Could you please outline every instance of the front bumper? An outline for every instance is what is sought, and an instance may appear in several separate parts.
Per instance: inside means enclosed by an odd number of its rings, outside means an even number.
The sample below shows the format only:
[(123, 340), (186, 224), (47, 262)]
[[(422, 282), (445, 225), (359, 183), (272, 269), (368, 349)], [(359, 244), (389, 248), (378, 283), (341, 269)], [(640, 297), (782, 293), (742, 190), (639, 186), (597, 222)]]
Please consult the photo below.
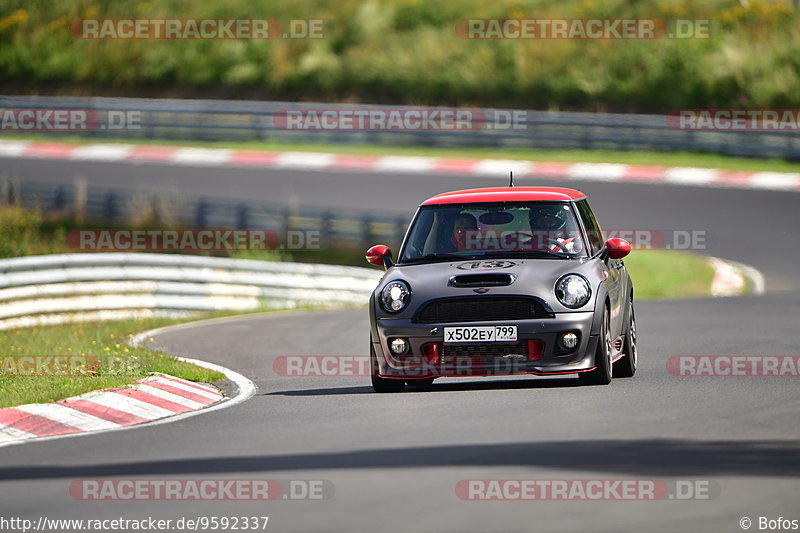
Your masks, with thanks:
[[(579, 373), (593, 369), (597, 336), (592, 334), (594, 311), (584, 312), (557, 313), (554, 318), (538, 319), (426, 324), (413, 322), (408, 319), (376, 318), (374, 330), (378, 336), (373, 335), (373, 350), (376, 355), (378, 376), (399, 379), (423, 379), (433, 377), (453, 377), (526, 374), (546, 375)], [(514, 348), (509, 347), (510, 354), (484, 354), (486, 348), (493, 352), (502, 352), (501, 343), (466, 345), (444, 345), (444, 327), (468, 326), (516, 325), (519, 343), (528, 346), (527, 341), (538, 341), (542, 354), (522, 353)], [(558, 339), (561, 334), (569, 331), (578, 333), (580, 338), (578, 346), (569, 353), (559, 350)], [(389, 348), (389, 340), (398, 337), (407, 339), (410, 345), (408, 353), (400, 356), (392, 354)], [(432, 349), (431, 345), (438, 345), (437, 349)]]

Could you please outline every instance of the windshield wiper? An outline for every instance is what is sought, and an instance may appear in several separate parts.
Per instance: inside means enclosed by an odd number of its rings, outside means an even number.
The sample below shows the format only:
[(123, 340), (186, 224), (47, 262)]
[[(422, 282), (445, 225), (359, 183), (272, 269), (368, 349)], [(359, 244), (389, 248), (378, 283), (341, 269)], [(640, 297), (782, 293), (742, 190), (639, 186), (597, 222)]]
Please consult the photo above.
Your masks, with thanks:
[(440, 254), (428, 254), (424, 256), (417, 257), (405, 260), (403, 263), (426, 261), (449, 260), (456, 260), (460, 261), (474, 259), (474, 256), (464, 256), (455, 254), (445, 253)]
[(561, 259), (575, 259), (577, 255), (566, 253), (544, 250), (528, 250), (524, 251), (511, 251), (510, 253), (504, 252), (487, 252), (483, 257), (488, 257), (490, 256), (506, 258), (523, 257), (535, 258), (544, 257), (549, 257)]

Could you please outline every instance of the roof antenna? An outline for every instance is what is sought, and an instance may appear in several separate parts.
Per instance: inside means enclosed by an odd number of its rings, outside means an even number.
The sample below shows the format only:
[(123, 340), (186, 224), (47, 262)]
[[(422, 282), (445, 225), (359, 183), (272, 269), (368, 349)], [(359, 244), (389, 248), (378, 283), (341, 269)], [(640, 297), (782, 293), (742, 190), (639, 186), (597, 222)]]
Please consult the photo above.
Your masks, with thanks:
[(514, 187), (513, 178), (513, 171), (510, 171), (509, 174), (510, 181), (509, 183), (509, 187)]

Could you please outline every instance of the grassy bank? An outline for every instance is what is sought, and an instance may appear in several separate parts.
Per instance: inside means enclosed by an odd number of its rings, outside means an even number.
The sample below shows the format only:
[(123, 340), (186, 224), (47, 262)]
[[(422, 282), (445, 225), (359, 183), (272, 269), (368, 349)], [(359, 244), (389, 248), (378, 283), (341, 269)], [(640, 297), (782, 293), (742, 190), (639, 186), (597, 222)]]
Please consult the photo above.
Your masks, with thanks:
[[(168, 319), (148, 319), (98, 323), (74, 324), (4, 331), (0, 333), (0, 356), (3, 360), (3, 370), (0, 374), (0, 407), (42, 402), (49, 402), (99, 389), (123, 386), (152, 372), (161, 372), (193, 381), (210, 382), (225, 378), (222, 374), (180, 361), (163, 353), (145, 348), (133, 348), (126, 343), (135, 333), (176, 322)], [(41, 375), (28, 375), (30, 364), (25, 365), (23, 356), (78, 356), (62, 370), (40, 371)], [(88, 362), (83, 367), (76, 363), (82, 358)], [(52, 368), (49, 363), (43, 363), (45, 368)]]
[[(800, 25), (790, 0), (750, 0), (745, 7), (732, 0), (674, 1), (519, 0), (439, 2), (411, 0), (302, 0), (280, 3), (269, 0), (235, 0), (186, 4), (181, 0), (142, 2), (134, 0), (80, 0), (59, 3), (48, 0), (6, 0), (0, 13), (0, 90), (6, 94), (39, 92), (61, 94), (246, 98), (535, 108), (659, 112), (677, 108), (772, 107), (800, 107), (798, 55)], [(456, 22), (472, 18), (595, 18), (698, 19), (711, 21), (710, 38), (635, 40), (516, 39), (471, 41), (456, 34)], [(141, 40), (77, 39), (69, 29), (77, 19), (175, 18), (223, 18), (324, 19), (323, 38), (259, 40)]]
[(692, 253), (672, 250), (634, 250), (624, 261), (633, 281), (636, 299), (666, 299), (688, 297), (698, 297), (709, 296), (714, 271), (705, 258)]

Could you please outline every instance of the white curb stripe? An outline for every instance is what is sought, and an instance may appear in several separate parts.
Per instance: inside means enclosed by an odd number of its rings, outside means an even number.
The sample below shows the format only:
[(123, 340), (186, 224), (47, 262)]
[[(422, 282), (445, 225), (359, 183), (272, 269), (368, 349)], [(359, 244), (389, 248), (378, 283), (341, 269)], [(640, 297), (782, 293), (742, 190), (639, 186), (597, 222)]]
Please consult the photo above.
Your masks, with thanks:
[(483, 159), (473, 166), (472, 174), (479, 176), (494, 176), (508, 178), (509, 172), (513, 171), (515, 175), (522, 177), (531, 174), (535, 172), (535, 164), (529, 162), (517, 160)]
[(304, 152), (284, 152), (273, 159), (271, 166), (279, 168), (300, 169), (324, 169), (332, 165), (335, 158), (335, 154)]
[(621, 179), (626, 176), (628, 165), (603, 163), (578, 163), (571, 166), (568, 172), (568, 175), (571, 179), (597, 181), (615, 181)]
[(131, 386), (132, 388), (156, 397), (179, 404), (191, 409), (200, 409), (206, 405), (186, 398), (143, 383), (136, 383)]
[(750, 280), (750, 292), (754, 294), (761, 295), (765, 293), (765, 278), (763, 274), (754, 267), (743, 263), (727, 260), (727, 262), (738, 268)]
[(172, 158), (172, 162), (176, 164), (198, 166), (217, 166), (226, 164), (231, 160), (232, 150), (222, 149), (184, 148), (180, 148), (175, 151)]
[(207, 398), (212, 401), (218, 401), (223, 395), (186, 384), (181, 382), (159, 376), (153, 376), (141, 381), (144, 382), (159, 382), (169, 386), (189, 392)]
[(12, 443), (18, 440), (25, 439), (35, 438), (36, 435), (13, 427), (0, 424), (0, 445), (7, 443)]
[(751, 187), (762, 189), (781, 190), (788, 190), (800, 188), (800, 174), (796, 174), (772, 172), (757, 172), (751, 176), (749, 181)]
[(126, 159), (133, 150), (133, 146), (121, 144), (110, 144), (106, 145), (100, 144), (95, 145), (90, 145), (80, 146), (72, 150), (69, 157), (74, 160), (101, 161), (118, 161)]
[(0, 156), (9, 157), (18, 157), (22, 156), (28, 147), (31, 143), (28, 141), (22, 141), (18, 142), (14, 141), (2, 141), (0, 144)]
[(92, 402), (101, 406), (118, 410), (130, 415), (149, 420), (153, 420), (170, 416), (175, 414), (174, 412), (134, 398), (119, 393), (102, 391), (88, 393), (77, 398)]
[(711, 291), (711, 295), (716, 297), (723, 296), (735, 296), (743, 293), (745, 286), (745, 282), (744, 277), (738, 268), (726, 261), (715, 257), (709, 257), (708, 260), (715, 272), (712, 282)]
[(26, 404), (28, 405), (16, 406), (17, 409), (33, 414), (73, 427), (86, 431), (92, 431), (115, 428), (118, 424), (91, 415), (59, 404)]
[(680, 167), (674, 167), (666, 170), (663, 178), (665, 182), (673, 184), (690, 185), (705, 185), (710, 183), (716, 179), (719, 172), (715, 169), (700, 168)]
[(437, 159), (428, 157), (385, 156), (375, 160), (373, 170), (377, 172), (409, 172), (418, 173), (430, 171), (435, 165)]

